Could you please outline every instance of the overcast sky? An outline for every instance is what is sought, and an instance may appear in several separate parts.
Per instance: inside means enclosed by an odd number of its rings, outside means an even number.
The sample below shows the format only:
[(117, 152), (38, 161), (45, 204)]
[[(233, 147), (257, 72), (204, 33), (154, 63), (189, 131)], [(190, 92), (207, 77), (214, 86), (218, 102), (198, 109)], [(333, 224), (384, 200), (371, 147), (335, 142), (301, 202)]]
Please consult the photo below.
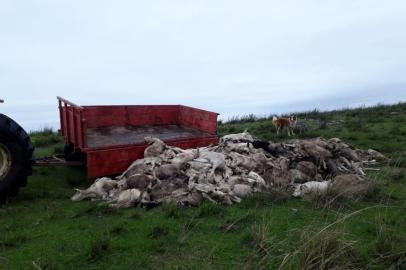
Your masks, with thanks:
[(323, 0), (237, 1), (207, 0), (203, 1), (183, 0), (114, 1), (10, 0), (0, 0), (0, 97), (7, 101), (0, 107), (0, 111), (13, 117), (28, 130), (37, 129), (43, 126), (58, 126), (56, 94), (82, 105), (95, 104), (184, 104), (219, 112), (224, 120), (233, 115), (253, 113), (260, 115), (318, 108), (325, 109), (374, 104), (379, 102), (390, 103), (406, 100), (406, 0)]

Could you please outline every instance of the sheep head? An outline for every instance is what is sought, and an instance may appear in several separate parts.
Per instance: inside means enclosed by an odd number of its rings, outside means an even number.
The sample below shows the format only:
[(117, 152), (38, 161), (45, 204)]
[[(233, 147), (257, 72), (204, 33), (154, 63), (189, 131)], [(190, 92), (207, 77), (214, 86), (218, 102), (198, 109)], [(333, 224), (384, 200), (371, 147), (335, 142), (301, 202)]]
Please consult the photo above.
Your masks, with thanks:
[(298, 184), (300, 185), (296, 185), (294, 189), (293, 196), (295, 197), (299, 197), (307, 193), (307, 189), (308, 189), (306, 185)]

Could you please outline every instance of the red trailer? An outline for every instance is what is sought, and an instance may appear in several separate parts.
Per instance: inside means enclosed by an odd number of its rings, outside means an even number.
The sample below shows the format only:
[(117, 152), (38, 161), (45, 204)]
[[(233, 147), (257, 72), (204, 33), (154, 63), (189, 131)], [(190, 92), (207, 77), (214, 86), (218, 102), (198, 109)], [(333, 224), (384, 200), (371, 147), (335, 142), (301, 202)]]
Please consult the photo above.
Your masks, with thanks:
[(217, 128), (217, 119), (218, 113), (211, 112), (182, 105), (136, 105), (92, 106), (79, 106), (58, 96), (61, 130), (67, 145), (71, 146), (75, 153), (85, 153), (89, 178), (94, 178), (102, 176), (120, 174), (135, 160), (143, 157), (143, 153), (147, 145), (144, 141), (144, 137), (149, 136), (158, 137), (169, 145), (186, 149), (210, 145), (218, 143)]

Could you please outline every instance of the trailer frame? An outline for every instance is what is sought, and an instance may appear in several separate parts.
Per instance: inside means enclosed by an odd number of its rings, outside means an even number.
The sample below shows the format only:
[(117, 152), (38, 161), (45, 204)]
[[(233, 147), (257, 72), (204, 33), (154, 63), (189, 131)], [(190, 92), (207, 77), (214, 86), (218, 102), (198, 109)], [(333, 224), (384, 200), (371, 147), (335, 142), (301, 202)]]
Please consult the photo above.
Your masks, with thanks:
[(112, 105), (80, 106), (59, 96), (57, 96), (60, 119), (60, 130), (65, 139), (65, 144), (73, 146), (74, 153), (84, 153), (86, 157), (86, 163), (88, 170), (88, 177), (92, 179), (103, 176), (116, 175), (121, 173), (135, 160), (143, 157), (144, 151), (148, 143), (142, 142), (129, 143), (110, 145), (99, 145), (96, 147), (91, 147), (89, 143), (89, 134), (92, 130), (100, 128), (119, 127), (129, 126), (133, 128), (149, 126), (154, 127), (168, 125), (173, 126), (177, 126), (195, 130), (197, 135), (191, 135), (185, 137), (173, 138), (164, 141), (169, 145), (186, 149), (218, 144), (217, 123), (218, 113), (208, 111), (182, 105)]

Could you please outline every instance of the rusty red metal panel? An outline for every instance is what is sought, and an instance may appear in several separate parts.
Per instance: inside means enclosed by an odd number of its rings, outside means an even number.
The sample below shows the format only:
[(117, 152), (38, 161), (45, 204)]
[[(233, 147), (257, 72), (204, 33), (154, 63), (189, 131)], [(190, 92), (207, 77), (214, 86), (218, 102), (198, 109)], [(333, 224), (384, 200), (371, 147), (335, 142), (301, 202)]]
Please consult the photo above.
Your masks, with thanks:
[(71, 138), (70, 134), (71, 128), (69, 117), (69, 109), (68, 104), (67, 106), (65, 103), (64, 108), (66, 123), (66, 131), (67, 131), (65, 136), (68, 143), (71, 143)]
[[(144, 150), (148, 146), (145, 144), (119, 148), (115, 148), (100, 150), (89, 150), (87, 153), (87, 157), (88, 177), (92, 179), (103, 176), (110, 175), (116, 175), (121, 173), (127, 169), (132, 162), (143, 157)], [(218, 143), (218, 139), (215, 135), (211, 137), (200, 138), (167, 142), (168, 145), (175, 146), (185, 149), (205, 146)]]
[(64, 129), (64, 124), (63, 124), (64, 122), (62, 114), (63, 114), (62, 107), (62, 103), (59, 99), (58, 101), (59, 116), (60, 118), (60, 126), (61, 134), (63, 135), (65, 134)]
[(208, 132), (212, 134), (217, 134), (217, 118), (218, 114), (216, 113), (207, 111), (186, 106), (180, 105), (180, 114), (181, 124), (182, 124)]
[(87, 148), (88, 144), (87, 140), (86, 131), (88, 125), (87, 124), (87, 119), (83, 118), (83, 113), (81, 113), (81, 117), (82, 121), (81, 119), (82, 124), (81, 128), (81, 134), (83, 135), (81, 135), (83, 139), (83, 146), (82, 144), (83, 149)]
[(142, 125), (164, 125), (179, 124), (179, 107), (176, 105), (145, 105), (141, 106), (127, 106), (127, 110), (128, 124), (137, 126)]
[(88, 122), (88, 128), (111, 126), (134, 125), (152, 125), (175, 124), (179, 124), (179, 105), (132, 105), (130, 106), (84, 106), (84, 116)]
[(68, 107), (68, 114), (69, 132), (69, 141), (74, 144), (76, 144), (75, 132), (75, 128), (74, 113), (74, 109), (72, 107)]
[(65, 109), (63, 105), (61, 105), (60, 110), (61, 127), (61, 131), (63, 136), (66, 136), (67, 132), (66, 121), (65, 113)]
[(116, 125), (126, 125), (127, 122), (126, 117), (126, 111), (125, 106), (92, 106), (88, 107), (84, 107), (83, 117), (87, 120), (88, 128), (100, 127)]
[(84, 139), (82, 129), (83, 131), (82, 125), (81, 112), (83, 108), (77, 105), (62, 98), (58, 97), (57, 96), (60, 115), (61, 125), (61, 131), (64, 136), (67, 143), (73, 143), (76, 148), (83, 148), (83, 143)]
[(138, 145), (140, 146), (135, 146), (123, 148), (116, 148), (103, 150), (87, 151), (87, 159), (88, 177), (92, 179), (93, 178), (109, 175), (119, 174), (126, 170), (131, 163), (133, 161), (143, 157), (143, 152), (147, 145)]
[(81, 127), (80, 118), (79, 114), (76, 112), (74, 112), (74, 124), (75, 128), (74, 132), (75, 134), (75, 146), (76, 144), (79, 149), (81, 146), (81, 135), (80, 131)]
[(83, 124), (82, 111), (79, 111), (77, 115), (77, 128), (78, 144), (78, 148), (83, 149), (84, 147), (84, 139), (83, 128)]

